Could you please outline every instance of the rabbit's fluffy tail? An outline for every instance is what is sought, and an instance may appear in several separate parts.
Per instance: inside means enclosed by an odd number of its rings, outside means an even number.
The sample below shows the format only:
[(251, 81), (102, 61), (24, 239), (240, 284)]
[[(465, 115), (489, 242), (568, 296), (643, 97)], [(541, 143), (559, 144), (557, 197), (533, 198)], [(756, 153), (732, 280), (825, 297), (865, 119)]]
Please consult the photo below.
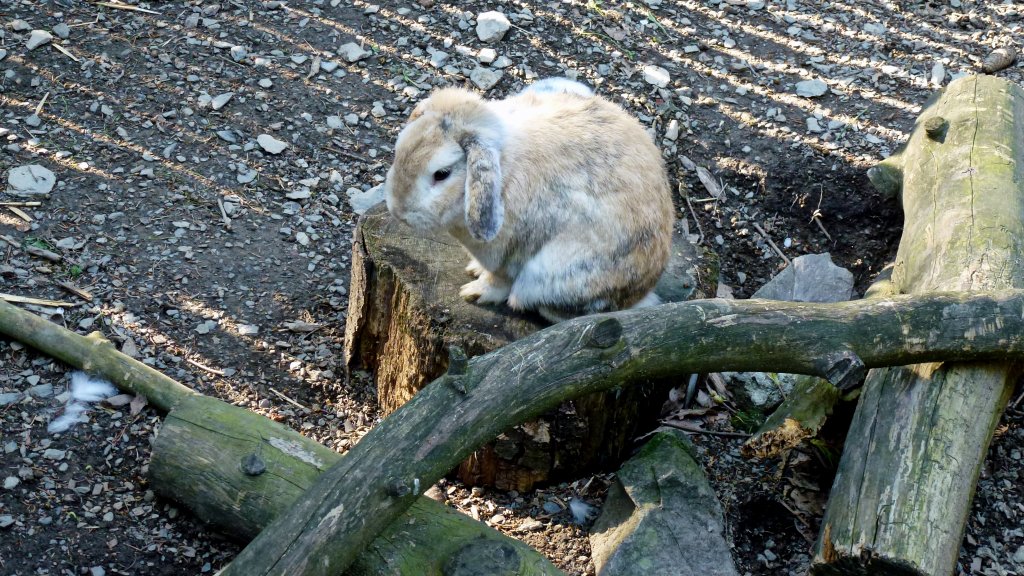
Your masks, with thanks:
[(663, 303), (660, 297), (652, 291), (651, 291), (639, 301), (630, 308), (644, 308), (648, 307), (657, 306)]
[(117, 390), (107, 381), (93, 378), (83, 372), (74, 372), (71, 376), (70, 396), (62, 414), (47, 425), (47, 431), (53, 434), (65, 432), (76, 424), (87, 420), (84, 415), (88, 411), (90, 404), (98, 402), (116, 394)]

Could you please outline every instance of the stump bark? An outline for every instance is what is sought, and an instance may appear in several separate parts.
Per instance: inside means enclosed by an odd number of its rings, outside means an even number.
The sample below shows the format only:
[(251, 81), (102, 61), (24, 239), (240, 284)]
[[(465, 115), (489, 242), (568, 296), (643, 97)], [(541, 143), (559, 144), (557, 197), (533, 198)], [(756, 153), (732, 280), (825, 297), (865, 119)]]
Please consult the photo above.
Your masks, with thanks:
[[(954, 571), (977, 479), (993, 433), (1019, 374), (1018, 365), (1008, 362), (940, 363), (871, 370), (851, 427), (824, 519), (812, 570), (816, 574), (852, 574), (949, 575)], [(954, 81), (925, 107), (905, 148), (872, 170), (871, 178), (881, 190), (901, 194), (906, 221), (892, 276), (892, 287), (899, 293), (918, 293), (930, 290), (986, 290), (1024, 287), (1024, 263), (1020, 252), (1024, 242), (1024, 92), (1019, 86), (993, 77), (973, 76)]]
[[(379, 403), (385, 415), (391, 413), (448, 368), (448, 347), (456, 345), (472, 357), (484, 354), (534, 332), (547, 324), (537, 315), (515, 313), (506, 308), (467, 303), (458, 296), (459, 287), (469, 280), (464, 270), (469, 257), (452, 237), (424, 237), (390, 216), (382, 204), (368, 211), (355, 230), (349, 312), (346, 327), (345, 361), (348, 369), (374, 372)], [(615, 465), (622, 460), (634, 437), (654, 426), (666, 392), (675, 381), (660, 381), (587, 396), (565, 403), (537, 420), (512, 428), (462, 462), (456, 475), (469, 485), (490, 485), (501, 489), (528, 490), (536, 483), (576, 477), (588, 470)], [(703, 267), (703, 278), (714, 277), (693, 246), (678, 234), (674, 246), (673, 260), (656, 290), (664, 301), (681, 301), (698, 292), (693, 276)], [(514, 375), (510, 374), (509, 385), (514, 385)]]

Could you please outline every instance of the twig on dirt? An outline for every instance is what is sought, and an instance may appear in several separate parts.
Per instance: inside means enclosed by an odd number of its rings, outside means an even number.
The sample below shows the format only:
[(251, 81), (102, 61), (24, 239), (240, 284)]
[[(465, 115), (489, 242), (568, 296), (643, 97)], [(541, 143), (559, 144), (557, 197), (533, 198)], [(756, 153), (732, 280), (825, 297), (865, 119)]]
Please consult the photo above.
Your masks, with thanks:
[(27, 253), (34, 256), (45, 259), (52, 262), (59, 262), (63, 259), (61, 255), (45, 249), (30, 245), (23, 248)]
[(3, 201), (5, 202), (0, 202), (0, 206), (4, 206), (7, 207), (11, 206), (20, 207), (37, 207), (42, 205), (42, 203), (38, 201)]
[(96, 17), (93, 22), (82, 22), (68, 25), (69, 29), (70, 28), (85, 26), (91, 26), (99, 22), (100, 17), (98, 13)]
[(44, 95), (40, 101), (37, 105), (34, 111), (34, 114), (37, 115), (41, 112), (47, 100), (50, 95), (49, 91), (44, 94)]
[(701, 244), (705, 237), (704, 233), (696, 214), (694, 210), (690, 199), (688, 195), (682, 193), (683, 186), (680, 182), (679, 187), (680, 194), (685, 200), (688, 208), (698, 230), (699, 236), (697, 244)]
[(330, 145), (325, 146), (329, 149), (350, 159), (363, 162), (370, 163), (373, 161), (370, 158), (362, 156), (358, 154), (346, 151), (342, 149), (335, 146), (328, 144)]
[(72, 307), (76, 304), (68, 302), (19, 296), (5, 293), (0, 293), (0, 298), (10, 303), (30, 304), (35, 305), (51, 307)]
[(1024, 389), (1022, 389), (1021, 393), (1013, 402), (1011, 406), (1012, 409), (1016, 410), (1021, 403), (1024, 399)]
[(56, 42), (52, 42), (51, 45), (63, 54), (72, 60), (76, 62), (81, 62), (81, 59), (72, 54), (72, 53)]
[(225, 227), (228, 231), (232, 231), (232, 225), (231, 220), (226, 213), (222, 197), (218, 197), (217, 202), (222, 218)]
[(833, 241), (833, 239), (823, 225), (821, 221), (822, 216), (820, 210), (816, 209), (812, 215), (811, 219), (820, 229), (829, 240), (829, 241)]
[(162, 13), (130, 5), (122, 4), (118, 2), (96, 1), (98, 2), (94, 2), (96, 5), (121, 10), (142, 12), (148, 14), (159, 15)]
[(198, 368), (207, 372), (221, 377), (225, 377), (225, 372), (202, 364), (198, 362), (185, 357), (185, 361), (190, 364)]
[(87, 301), (92, 301), (94, 297), (90, 292), (84, 289), (80, 288), (69, 282), (63, 281), (59, 281), (55, 283), (62, 288), (74, 294)]
[(834, 241), (821, 222), (822, 216), (820, 207), (823, 197), (823, 185), (819, 184), (819, 199), (816, 207), (811, 217), (811, 221), (815, 222), (821, 230), (830, 241)]
[(284, 400), (303, 410), (310, 411), (309, 408), (294, 400), (272, 387), (269, 388), (270, 391)]
[(9, 236), (5, 235), (0, 235), (0, 238), (10, 244), (12, 247), (20, 249), (22, 245), (14, 239)]
[(773, 241), (759, 224), (753, 221), (753, 226), (758, 232), (766, 241), (770, 246), (785, 262), (787, 266), (791, 264), (790, 260)]
[(662, 420), (661, 424), (690, 433), (716, 436), (736, 438), (750, 438), (751, 434), (736, 432), (719, 431), (709, 430), (687, 425), (672, 421)]

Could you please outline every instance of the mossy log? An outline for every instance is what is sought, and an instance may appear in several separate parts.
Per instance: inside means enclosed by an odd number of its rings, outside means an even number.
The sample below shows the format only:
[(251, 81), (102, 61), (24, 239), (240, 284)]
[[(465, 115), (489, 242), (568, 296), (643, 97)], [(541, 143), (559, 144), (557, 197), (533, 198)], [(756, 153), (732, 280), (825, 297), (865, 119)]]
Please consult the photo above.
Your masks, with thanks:
[(150, 405), (166, 411), (179, 400), (196, 392), (156, 370), (117, 351), (113, 344), (97, 331), (85, 336), (79, 335), (0, 299), (0, 333), (21, 342), (88, 373), (104, 377), (125, 391), (146, 396)]
[[(546, 325), (538, 316), (514, 313), (504, 307), (482, 306), (465, 302), (459, 296), (459, 286), (469, 280), (464, 270), (469, 257), (453, 238), (424, 237), (390, 216), (382, 203), (362, 217), (354, 235), (349, 314), (346, 325), (345, 359), (348, 370), (366, 370), (374, 373), (379, 404), (386, 415), (392, 412), (447, 369), (447, 348), (454, 344), (471, 356), (482, 355), (532, 333)], [(675, 382), (649, 382), (624, 389), (585, 396), (564, 404), (532, 421), (503, 432), (496, 440), (472, 454), (458, 467), (457, 476), (468, 484), (526, 491), (536, 483), (574, 478), (592, 469), (617, 465), (631, 447), (632, 439), (655, 426), (661, 405)], [(673, 260), (657, 289), (664, 301), (684, 300), (696, 291), (692, 271), (709, 260), (697, 259), (697, 249), (677, 234)]]
[(796, 378), (792, 389), (783, 402), (765, 421), (763, 425), (741, 446), (741, 454), (748, 458), (772, 458), (800, 445), (804, 440), (816, 437), (842, 395), (841, 391), (826, 380), (814, 376), (800, 375)]
[[(948, 357), (943, 362), (874, 370), (869, 374), (847, 440), (824, 520), (812, 570), (816, 574), (950, 575), (954, 570), (977, 479), (993, 432), (1020, 372), (1010, 360), (961, 364)], [(1024, 287), (1024, 91), (1013, 83), (988, 76), (970, 76), (952, 82), (925, 106), (905, 147), (876, 170), (874, 180), (900, 192), (906, 218), (892, 277), (892, 285), (899, 293), (919, 293), (935, 290), (987, 290)]]
[(774, 371), (823, 376), (843, 388), (861, 382), (865, 368), (944, 360), (1001, 360), (1024, 357), (1024, 298), (1018, 290), (979, 296), (958, 293), (906, 296), (828, 304), (793, 303), (759, 300), (702, 300), (579, 318), (549, 327), (488, 354), (452, 364), (448, 372), (387, 417), (242, 551), (223, 572), (224, 576), (335, 574), (349, 565), (374, 536), (415, 501), (414, 487), (431, 485), (472, 452), (512, 426), (530, 420), (569, 399), (638, 382), (711, 371)]
[[(192, 396), (177, 404), (165, 419), (155, 440), (149, 472), (153, 487), (162, 495), (181, 503), (206, 522), (233, 539), (247, 543), (303, 493), (322, 472), (339, 461), (343, 456), (265, 417), (207, 396)], [(562, 574), (535, 550), (431, 499), (420, 496), (407, 511), (391, 523), (358, 556), (345, 573), (351, 576), (439, 576), (454, 564), (464, 564), (462, 575), (489, 576), (497, 567), (488, 560), (500, 557), (502, 574), (525, 576)], [(488, 561), (467, 562), (466, 557), (485, 557)]]
[[(798, 375), (792, 390), (783, 402), (766, 420), (753, 436), (747, 440), (741, 448), (741, 454), (748, 458), (772, 458), (798, 446), (806, 440), (816, 438), (832, 414), (835, 407), (845, 396), (827, 381), (813, 376)], [(864, 298), (879, 298), (893, 295), (890, 265), (884, 269), (865, 293)], [(857, 395), (859, 390), (850, 394)]]

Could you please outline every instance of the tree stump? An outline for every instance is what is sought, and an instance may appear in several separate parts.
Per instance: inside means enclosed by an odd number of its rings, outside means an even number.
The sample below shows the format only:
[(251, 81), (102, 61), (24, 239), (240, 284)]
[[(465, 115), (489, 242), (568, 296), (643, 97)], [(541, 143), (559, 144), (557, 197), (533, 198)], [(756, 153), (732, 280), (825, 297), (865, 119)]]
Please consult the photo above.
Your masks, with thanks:
[[(543, 328), (547, 323), (537, 315), (514, 313), (506, 307), (483, 306), (464, 302), (459, 296), (459, 287), (470, 279), (464, 271), (469, 256), (453, 238), (425, 237), (392, 218), (382, 204), (368, 211), (357, 227), (354, 238), (349, 311), (346, 326), (345, 362), (348, 369), (374, 372), (378, 399), (383, 412), (387, 415), (408, 401), (417, 391), (447, 371), (450, 345), (458, 346), (470, 356), (482, 355)], [(653, 382), (610, 392), (594, 394), (564, 404), (535, 421), (511, 429), (464, 461), (456, 475), (468, 484), (526, 491), (538, 482), (548, 482), (577, 476), (587, 470), (617, 465), (622, 460), (634, 437), (653, 427), (667, 389), (676, 382)], [(655, 291), (666, 301), (679, 301), (704, 292), (708, 286), (698, 286), (694, 278), (713, 278), (711, 259), (698, 255), (697, 249), (677, 232), (671, 263)], [(515, 386), (515, 374), (509, 374), (509, 386)]]

